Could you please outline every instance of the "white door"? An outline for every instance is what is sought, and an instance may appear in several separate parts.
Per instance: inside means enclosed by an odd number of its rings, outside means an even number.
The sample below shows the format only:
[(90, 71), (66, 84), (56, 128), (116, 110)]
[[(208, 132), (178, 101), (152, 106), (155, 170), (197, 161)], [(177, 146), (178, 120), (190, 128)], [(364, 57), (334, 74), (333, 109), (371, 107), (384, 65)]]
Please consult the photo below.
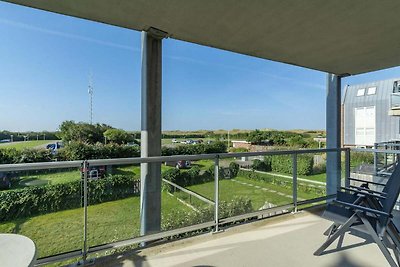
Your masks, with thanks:
[(355, 145), (366, 146), (373, 146), (375, 142), (375, 106), (370, 106), (372, 107), (367, 107), (355, 108)]

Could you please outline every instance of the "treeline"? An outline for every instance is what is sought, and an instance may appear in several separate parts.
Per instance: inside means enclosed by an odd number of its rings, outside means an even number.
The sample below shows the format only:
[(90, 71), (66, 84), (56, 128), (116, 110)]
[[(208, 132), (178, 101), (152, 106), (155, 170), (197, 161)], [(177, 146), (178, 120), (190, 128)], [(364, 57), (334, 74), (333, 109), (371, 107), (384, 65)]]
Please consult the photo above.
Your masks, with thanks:
[(56, 140), (58, 139), (57, 132), (52, 132), (44, 131), (36, 132), (32, 131), (28, 132), (20, 132), (4, 131), (0, 131), (0, 140), (10, 140), (17, 141), (34, 140), (38, 140), (36, 139), (43, 140)]
[(249, 142), (253, 144), (261, 145), (282, 146), (286, 146), (302, 148), (317, 148), (319, 143), (313, 140), (313, 136), (309, 133), (299, 133), (287, 131), (264, 131), (256, 130), (249, 133), (246, 139)]
[[(119, 158), (140, 157), (140, 146), (127, 146), (114, 143), (104, 144), (101, 143), (91, 144), (80, 142), (72, 142), (63, 148), (59, 149), (57, 153), (55, 154), (48, 150), (40, 149), (29, 149), (19, 150), (11, 148), (0, 149), (0, 164), (30, 163), (37, 162), (60, 161), (80, 160), (91, 159), (102, 159)], [(227, 149), (226, 143), (218, 142), (214, 142), (210, 144), (183, 145), (172, 148), (170, 147), (162, 147), (162, 156), (179, 155), (209, 154), (211, 153), (225, 153)]]

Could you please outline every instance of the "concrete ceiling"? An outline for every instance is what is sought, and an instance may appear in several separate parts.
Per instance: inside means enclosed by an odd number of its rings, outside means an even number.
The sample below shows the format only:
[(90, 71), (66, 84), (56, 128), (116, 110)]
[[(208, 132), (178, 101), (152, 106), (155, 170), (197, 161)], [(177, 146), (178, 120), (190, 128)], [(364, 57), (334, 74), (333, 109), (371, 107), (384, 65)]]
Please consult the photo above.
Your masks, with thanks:
[(139, 31), (154, 27), (164, 31), (172, 38), (262, 58), (291, 64), (341, 75), (363, 73), (400, 65), (400, 0), (354, 0), (348, 1), (326, 0), (258, 0), (246, 1), (224, 0), (64, 0), (60, 1), (50, 0), (6, 0), (9, 2), (72, 16), (105, 23)]

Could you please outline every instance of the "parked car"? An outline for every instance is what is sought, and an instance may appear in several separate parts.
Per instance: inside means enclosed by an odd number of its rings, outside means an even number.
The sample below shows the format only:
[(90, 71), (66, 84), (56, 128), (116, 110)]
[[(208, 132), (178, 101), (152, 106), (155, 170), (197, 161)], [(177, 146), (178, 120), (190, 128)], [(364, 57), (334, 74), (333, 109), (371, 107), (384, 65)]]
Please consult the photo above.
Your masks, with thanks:
[(4, 172), (0, 172), (0, 189), (10, 189), (12, 185), (11, 179), (12, 179), (11, 175), (7, 174), (9, 173)]
[(165, 162), (166, 167), (167, 166), (171, 166), (174, 167), (178, 169), (187, 169), (191, 167), (191, 162), (187, 160), (181, 160), (177, 161)]
[[(88, 178), (94, 180), (104, 178), (106, 175), (106, 166), (92, 166), (94, 167), (90, 167), (90, 169), (88, 171)], [(82, 170), (81, 171), (82, 173)]]
[(177, 139), (172, 139), (172, 143), (178, 143)]
[(61, 142), (57, 142), (53, 143), (47, 144), (46, 149), (52, 150), (51, 151), (52, 154), (57, 154), (58, 150), (59, 149), (63, 147), (63, 143)]

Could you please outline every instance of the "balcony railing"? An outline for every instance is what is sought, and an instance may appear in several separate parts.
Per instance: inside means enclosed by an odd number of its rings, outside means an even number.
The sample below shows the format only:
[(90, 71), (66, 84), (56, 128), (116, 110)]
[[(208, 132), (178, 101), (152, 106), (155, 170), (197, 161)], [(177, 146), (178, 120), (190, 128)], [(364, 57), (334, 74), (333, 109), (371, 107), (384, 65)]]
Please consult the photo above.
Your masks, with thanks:
[[(306, 179), (298, 176), (304, 167), (302, 155), (317, 155), (322, 158), (325, 153), (340, 152), (343, 157), (342, 177), (350, 177), (350, 148), (339, 149), (317, 149), (256, 152), (168, 156), (141, 158), (100, 159), (96, 160), (10, 164), (0, 165), (0, 172), (17, 173), (21, 176), (26, 177), (28, 188), (41, 188), (35, 186), (45, 175), (57, 177), (61, 182), (67, 175), (74, 175), (75, 182), (81, 184), (81, 192), (73, 195), (75, 189), (61, 186), (67, 204), (71, 203), (70, 208), (56, 209), (60, 203), (49, 203), (46, 211), (40, 210), (28, 216), (29, 212), (22, 216), (0, 222), (0, 231), (10, 231), (10, 225), (15, 225), (14, 231), (23, 230), (26, 223), (49, 238), (49, 240), (35, 240), (35, 233), (27, 230), (21, 233), (30, 237), (37, 243), (39, 252), (38, 265), (71, 259), (87, 261), (91, 257), (101, 256), (108, 251), (198, 231), (207, 232), (211, 231), (218, 232), (222, 226), (235, 222), (268, 217), (272, 215), (294, 211), (326, 200), (335, 196), (327, 196), (325, 191), (326, 173)], [(118, 175), (132, 169), (138, 179), (139, 164), (172, 162), (180, 160), (192, 161), (201, 171), (195, 174), (205, 181), (200, 184), (196, 181), (183, 186), (172, 180), (163, 179), (163, 219), (166, 223), (161, 232), (140, 236), (138, 228), (140, 206), (136, 192), (123, 193), (117, 190), (119, 181), (113, 182), (114, 187), (109, 184), (96, 183), (90, 176), (90, 169), (97, 166), (112, 166)], [(236, 158), (263, 157), (277, 157), (287, 155), (283, 160), (291, 160), (290, 172), (280, 173), (247, 170), (243, 169), (237, 178), (227, 179), (221, 170)], [(251, 205), (244, 201), (247, 208), (233, 208), (234, 212), (225, 210), (241, 200), (244, 195), (252, 201)], [(178, 223), (167, 224), (175, 213), (184, 218)], [(51, 223), (60, 218), (66, 218), (59, 222), (54, 233), (46, 223)], [(48, 248), (48, 241), (55, 242), (60, 239), (59, 247)], [(189, 222), (185, 220), (195, 213), (199, 220)], [(121, 214), (119, 207), (126, 205), (121, 210), (131, 209), (125, 214)], [(188, 171), (184, 171), (186, 179), (190, 180)], [(81, 206), (77, 208), (72, 204), (81, 202)], [(117, 194), (121, 194), (121, 201), (112, 201), (118, 199)], [(46, 199), (33, 201), (46, 203)], [(213, 180), (207, 180), (210, 173)], [(344, 183), (348, 184), (349, 180), (345, 178)], [(103, 195), (97, 196), (100, 189)], [(96, 199), (92, 204), (89, 199)], [(37, 179), (31, 179), (35, 174)], [(75, 214), (82, 214), (78, 218)], [(168, 170), (174, 169), (165, 167)]]

